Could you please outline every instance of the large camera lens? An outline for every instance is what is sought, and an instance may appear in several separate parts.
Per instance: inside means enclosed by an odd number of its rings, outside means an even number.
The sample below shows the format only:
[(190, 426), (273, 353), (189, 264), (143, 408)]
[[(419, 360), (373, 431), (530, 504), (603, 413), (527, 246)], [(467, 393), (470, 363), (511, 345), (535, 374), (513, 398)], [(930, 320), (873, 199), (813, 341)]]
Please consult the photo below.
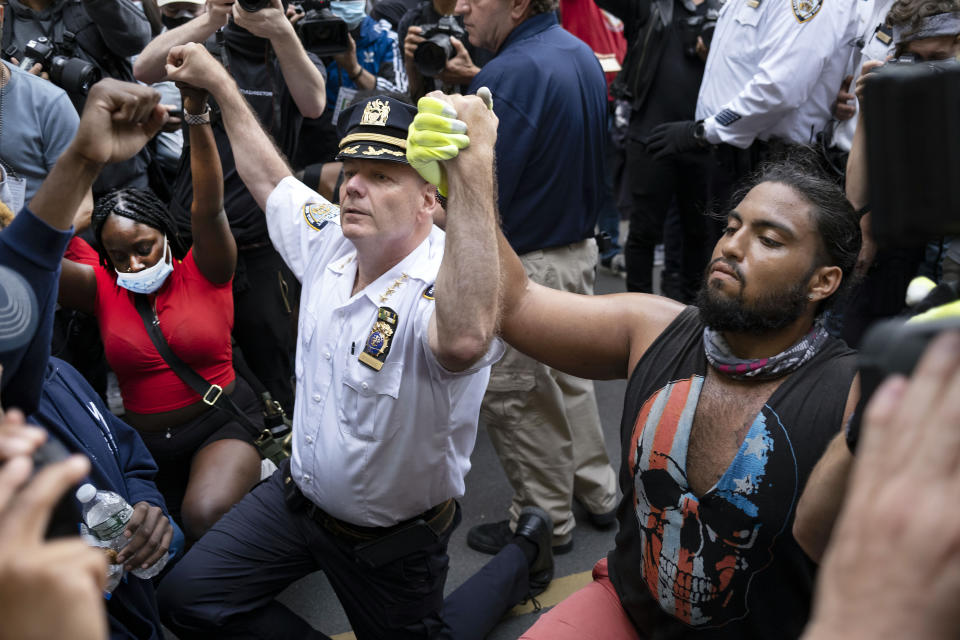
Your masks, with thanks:
[(426, 77), (433, 77), (442, 72), (446, 65), (447, 60), (454, 56), (454, 50), (448, 34), (436, 34), (418, 46), (414, 55), (414, 61), (419, 72)]
[(270, 0), (236, 0), (243, 10), (249, 12), (256, 12), (262, 9), (269, 7), (271, 3)]
[(84, 95), (88, 93), (92, 85), (99, 81), (102, 75), (99, 69), (90, 63), (78, 58), (69, 58), (62, 56), (54, 56), (50, 68), (50, 78), (53, 83), (59, 86), (69, 93)]

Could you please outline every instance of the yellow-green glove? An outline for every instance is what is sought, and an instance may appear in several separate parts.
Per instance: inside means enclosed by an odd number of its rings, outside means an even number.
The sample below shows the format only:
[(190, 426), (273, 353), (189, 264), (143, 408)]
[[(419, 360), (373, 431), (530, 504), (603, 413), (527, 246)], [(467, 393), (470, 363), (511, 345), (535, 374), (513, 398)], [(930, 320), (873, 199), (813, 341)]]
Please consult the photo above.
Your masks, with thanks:
[(456, 118), (456, 111), (448, 104), (433, 97), (423, 97), (418, 102), (418, 112), (408, 130), (407, 147), (407, 159), (411, 166), (416, 169), (425, 180), (437, 186), (441, 195), (446, 197), (447, 193), (446, 173), (439, 162), (454, 158), (460, 150), (469, 146), (466, 124)]
[[(439, 192), (444, 198), (448, 195), (446, 173), (440, 162), (456, 157), (460, 150), (469, 146), (466, 124), (457, 119), (456, 111), (447, 103), (432, 97), (423, 97), (418, 102), (418, 112), (408, 130), (407, 147), (407, 159), (411, 166), (415, 168), (425, 180), (437, 186)], [(488, 88), (483, 87), (477, 93), (492, 110), (492, 97)]]

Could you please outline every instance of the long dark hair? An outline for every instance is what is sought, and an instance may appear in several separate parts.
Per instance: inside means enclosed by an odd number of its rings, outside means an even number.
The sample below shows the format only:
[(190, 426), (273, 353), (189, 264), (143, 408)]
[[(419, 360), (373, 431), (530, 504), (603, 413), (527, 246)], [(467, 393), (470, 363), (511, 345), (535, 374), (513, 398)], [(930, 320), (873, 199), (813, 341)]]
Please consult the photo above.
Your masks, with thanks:
[(183, 259), (187, 251), (178, 231), (176, 221), (164, 203), (150, 190), (135, 188), (122, 188), (108, 192), (96, 202), (92, 215), (92, 228), (101, 265), (110, 269), (114, 268), (103, 246), (102, 235), (103, 227), (108, 217), (112, 214), (124, 217), (144, 224), (158, 230), (166, 236), (173, 254), (178, 259)]

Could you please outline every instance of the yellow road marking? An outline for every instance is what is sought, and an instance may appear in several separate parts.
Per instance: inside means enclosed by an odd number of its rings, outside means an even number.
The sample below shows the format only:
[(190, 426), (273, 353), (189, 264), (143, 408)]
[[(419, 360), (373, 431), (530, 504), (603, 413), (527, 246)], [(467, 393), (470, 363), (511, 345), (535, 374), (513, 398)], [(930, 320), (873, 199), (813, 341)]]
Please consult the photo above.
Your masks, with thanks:
[[(553, 580), (548, 588), (536, 598), (542, 608), (546, 609), (555, 605), (592, 581), (592, 569), (580, 573), (574, 574)], [(505, 617), (524, 615), (534, 612), (534, 607), (531, 600), (514, 607)], [(357, 640), (353, 632), (347, 632), (332, 636), (332, 640)]]

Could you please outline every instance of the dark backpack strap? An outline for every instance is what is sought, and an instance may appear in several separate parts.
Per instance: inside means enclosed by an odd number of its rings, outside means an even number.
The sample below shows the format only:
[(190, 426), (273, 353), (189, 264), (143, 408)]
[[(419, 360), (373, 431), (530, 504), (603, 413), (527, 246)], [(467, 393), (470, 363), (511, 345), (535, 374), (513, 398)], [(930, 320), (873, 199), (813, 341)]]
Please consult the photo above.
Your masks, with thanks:
[(134, 294), (134, 302), (149, 337), (163, 359), (182, 381), (202, 397), (203, 402), (210, 406), (233, 415), (242, 426), (256, 439), (263, 435), (264, 428), (256, 425), (223, 391), (222, 387), (210, 383), (175, 354), (160, 329), (158, 318), (146, 295)]

